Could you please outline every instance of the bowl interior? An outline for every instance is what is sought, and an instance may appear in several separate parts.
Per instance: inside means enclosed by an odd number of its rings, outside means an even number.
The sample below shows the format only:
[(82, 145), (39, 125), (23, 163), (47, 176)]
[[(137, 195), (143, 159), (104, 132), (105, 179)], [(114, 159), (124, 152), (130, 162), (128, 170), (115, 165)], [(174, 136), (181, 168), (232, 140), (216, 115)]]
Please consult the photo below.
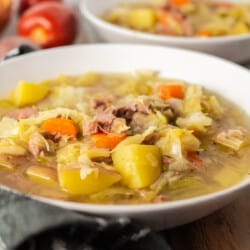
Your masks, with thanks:
[[(81, 74), (89, 71), (110, 72), (132, 72), (136, 70), (157, 70), (163, 76), (180, 79), (204, 86), (220, 94), (234, 102), (250, 115), (249, 89), (250, 79), (250, 75), (249, 71), (237, 65), (215, 57), (194, 52), (177, 49), (151, 46), (135, 45), (113, 45), (88, 45), (67, 47), (37, 52), (7, 61), (0, 66), (0, 74), (1, 78), (0, 91), (2, 96), (13, 88), (19, 80), (34, 81), (39, 81), (55, 77), (60, 74)], [(229, 194), (246, 186), (250, 181), (249, 175), (242, 183), (231, 188), (205, 197), (198, 197), (184, 201), (180, 201), (167, 203), (159, 207), (174, 207), (177, 203), (180, 206), (196, 201), (197, 203), (218, 196), (218, 197)], [(87, 211), (92, 211), (94, 205), (75, 204), (67, 202), (63, 202), (51, 201), (50, 203), (72, 209)], [(105, 209), (101, 206), (96, 206), (93, 211), (109, 214), (112, 211), (118, 213), (122, 211), (134, 211), (135, 206), (118, 206), (112, 209)], [(45, 198), (40, 200), (48, 202)], [(140, 205), (137, 211), (141, 210)], [(149, 210), (153, 207), (149, 205)]]
[(147, 69), (160, 71), (161, 75), (184, 80), (205, 86), (213, 90), (231, 100), (242, 107), (248, 113), (250, 113), (249, 91), (250, 75), (248, 70), (219, 58), (194, 52), (179, 49), (150, 46), (136, 45), (127, 45), (111, 44), (109, 45), (100, 45), (76, 46), (60, 48), (38, 52), (8, 61), (2, 64), (0, 68), (1, 81), (0, 90), (2, 95), (12, 89), (19, 80), (38, 81), (54, 77), (60, 74), (80, 74), (89, 71), (120, 72), (124, 72)]

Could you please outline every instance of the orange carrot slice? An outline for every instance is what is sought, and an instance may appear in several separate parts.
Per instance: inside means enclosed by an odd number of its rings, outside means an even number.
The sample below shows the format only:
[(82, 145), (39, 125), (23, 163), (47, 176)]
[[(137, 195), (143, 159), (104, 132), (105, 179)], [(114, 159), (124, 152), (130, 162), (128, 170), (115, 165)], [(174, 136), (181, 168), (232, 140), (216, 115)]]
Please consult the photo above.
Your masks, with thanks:
[(183, 99), (183, 86), (179, 84), (175, 84), (173, 85), (159, 85), (157, 89), (157, 93), (158, 92), (160, 97), (164, 100), (166, 100), (172, 98), (176, 98)]
[(41, 129), (49, 133), (57, 133), (71, 137), (76, 137), (78, 132), (78, 130), (76, 125), (73, 120), (62, 118), (54, 118), (44, 121), (43, 123)]
[(173, 0), (171, 1), (174, 6), (176, 7), (180, 7), (186, 4), (190, 3), (190, 0)]
[(125, 139), (126, 135), (124, 134), (112, 134), (114, 133), (107, 134), (103, 133), (99, 133), (91, 136), (91, 139), (94, 146), (98, 148), (106, 148), (111, 150), (117, 145), (124, 139)]
[(210, 32), (207, 30), (200, 30), (197, 34), (197, 36), (202, 37), (211, 37), (212, 36)]

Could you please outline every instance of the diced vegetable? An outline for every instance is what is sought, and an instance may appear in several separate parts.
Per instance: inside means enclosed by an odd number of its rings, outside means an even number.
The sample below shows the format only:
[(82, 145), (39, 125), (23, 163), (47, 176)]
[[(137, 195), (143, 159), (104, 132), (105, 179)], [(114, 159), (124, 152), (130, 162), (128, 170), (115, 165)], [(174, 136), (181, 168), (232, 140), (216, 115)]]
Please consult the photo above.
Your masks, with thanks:
[(131, 136), (126, 137), (126, 138), (117, 145), (113, 150), (113, 152), (117, 150), (121, 147), (133, 144), (141, 144), (147, 136), (150, 136), (156, 129), (156, 127), (155, 126), (151, 126), (146, 129), (148, 130), (145, 130), (143, 134), (138, 134)]
[(73, 120), (62, 118), (52, 118), (43, 122), (41, 127), (43, 131), (54, 134), (56, 133), (69, 136), (74, 138), (77, 136), (78, 130), (77, 126), (76, 125)]
[(183, 33), (183, 29), (182, 25), (183, 21), (182, 16), (176, 16), (175, 14), (170, 11), (163, 9), (165, 10), (159, 10), (157, 13), (157, 17), (159, 24), (163, 27), (167, 28), (168, 31), (172, 34), (178, 35), (182, 35)]
[[(103, 190), (117, 182), (119, 182), (121, 178), (119, 174), (113, 171), (110, 171), (103, 168), (91, 168), (83, 169), (86, 167), (80, 168), (73, 168), (61, 166), (58, 169), (58, 174), (59, 180), (61, 187), (67, 190), (70, 194), (75, 195), (85, 195), (95, 193)], [(81, 171), (86, 172), (83, 177)]]
[(4, 138), (13, 136), (18, 135), (19, 132), (18, 123), (16, 120), (6, 117), (3, 117), (1, 121), (0, 122), (0, 138)]
[(210, 115), (215, 118), (222, 118), (220, 117), (224, 114), (224, 110), (220, 104), (218, 100), (215, 96), (208, 96), (204, 97), (202, 102), (202, 106), (205, 110), (204, 112), (208, 113)]
[(57, 151), (57, 156), (56, 154), (57, 159), (57, 163), (63, 165), (71, 164), (73, 163), (77, 163), (80, 155), (80, 150), (81, 144), (77, 142), (78, 143), (73, 143), (69, 144), (62, 148)]
[(183, 113), (186, 114), (198, 112), (201, 112), (202, 108), (201, 106), (202, 94), (202, 89), (200, 86), (190, 85), (189, 87), (188, 85), (185, 95), (184, 102)]
[(106, 158), (110, 157), (110, 153), (111, 154), (109, 149), (105, 148), (101, 148), (89, 147), (90, 148), (86, 147), (82, 147), (80, 151), (80, 154), (86, 154), (90, 159), (101, 158)]
[(137, 9), (131, 10), (131, 11), (129, 15), (129, 22), (131, 26), (132, 27), (136, 29), (143, 30), (149, 30), (154, 27), (154, 26), (156, 22), (156, 15), (154, 11), (146, 8), (139, 8), (141, 9)]
[(179, 7), (183, 6), (184, 5), (190, 3), (190, 0), (171, 0), (171, 2), (174, 6)]
[(0, 156), (1, 154), (5, 155), (22, 156), (26, 154), (27, 152), (27, 151), (24, 147), (17, 145), (13, 144), (12, 146), (12, 144), (8, 144), (4, 145), (0, 144)]
[(235, 151), (239, 151), (247, 142), (247, 138), (245, 133), (239, 129), (230, 129), (223, 131), (214, 136), (213, 139), (215, 142), (227, 147)]
[(197, 36), (202, 37), (211, 37), (212, 35), (210, 31), (208, 30), (202, 29), (204, 30), (200, 30), (197, 34)]
[(13, 101), (16, 106), (20, 107), (36, 103), (40, 101), (46, 97), (49, 91), (47, 90), (49, 89), (44, 86), (42, 86), (37, 84), (21, 81), (20, 81), (14, 91), (13, 96)]
[(200, 158), (197, 153), (198, 152), (191, 152), (191, 151), (187, 153), (187, 160), (191, 162), (194, 168), (199, 168), (201, 166), (202, 162), (201, 156)]
[(81, 125), (82, 122), (86, 116), (80, 112), (77, 111), (72, 109), (64, 108), (54, 108), (56, 109), (51, 109), (39, 112), (38, 116), (34, 117), (31, 117), (27, 119), (21, 120), (22, 125), (23, 124), (32, 126), (33, 125), (39, 125), (45, 121), (48, 120), (58, 117), (63, 118), (69, 120), (73, 119), (72, 120), (79, 125)]
[(240, 22), (236, 24), (233, 28), (231, 32), (232, 32), (232, 34), (236, 35), (240, 35), (249, 33), (250, 32), (250, 28), (249, 27), (246, 23), (242, 22)]
[(161, 154), (159, 149), (157, 146), (147, 145), (140, 145), (132, 144), (125, 146), (119, 147), (116, 151), (112, 153), (112, 157), (114, 166), (121, 175), (123, 183), (127, 186), (134, 189), (138, 189), (150, 186), (161, 174)]
[(212, 124), (213, 120), (202, 112), (198, 112), (194, 113), (191, 113), (185, 117), (179, 117), (176, 122), (177, 125), (182, 128), (186, 128), (191, 130), (203, 132), (207, 131), (208, 127), (210, 127)]
[(32, 166), (27, 168), (26, 173), (29, 177), (35, 180), (39, 181), (53, 184), (57, 182), (57, 174), (56, 169), (50, 168), (51, 167), (37, 166)]
[(170, 85), (159, 85), (157, 89), (157, 93), (158, 92), (160, 97), (164, 100), (166, 100), (172, 98), (177, 98), (182, 99), (183, 97), (183, 86), (179, 84), (172, 85), (172, 84)]
[(96, 134), (92, 135), (91, 139), (93, 144), (96, 148), (106, 148), (111, 150), (117, 146), (121, 141), (125, 139), (126, 135), (124, 134), (112, 134), (98, 133), (100, 134)]
[(160, 148), (163, 155), (173, 157), (175, 160), (179, 160), (183, 158), (183, 154), (187, 151), (195, 151), (199, 150), (200, 146), (200, 142), (199, 141), (192, 133), (193, 132), (184, 129), (174, 128), (175, 129), (170, 128), (165, 131), (164, 132), (161, 138), (157, 141), (156, 145)]

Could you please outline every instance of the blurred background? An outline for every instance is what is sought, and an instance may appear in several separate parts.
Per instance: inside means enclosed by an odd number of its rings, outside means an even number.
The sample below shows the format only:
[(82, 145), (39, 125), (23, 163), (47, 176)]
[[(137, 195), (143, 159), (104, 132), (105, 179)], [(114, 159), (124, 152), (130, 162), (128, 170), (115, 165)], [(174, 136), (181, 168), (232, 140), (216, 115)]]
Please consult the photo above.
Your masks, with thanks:
[[(43, 48), (48, 48), (77, 43), (86, 42), (87, 39), (80, 25), (80, 16), (78, 10), (78, 0), (0, 0), (0, 58), (3, 58), (7, 52), (23, 43), (28, 44), (36, 49)], [(44, 30), (36, 28), (36, 24), (42, 22), (44, 26), (50, 27), (47, 33)]]

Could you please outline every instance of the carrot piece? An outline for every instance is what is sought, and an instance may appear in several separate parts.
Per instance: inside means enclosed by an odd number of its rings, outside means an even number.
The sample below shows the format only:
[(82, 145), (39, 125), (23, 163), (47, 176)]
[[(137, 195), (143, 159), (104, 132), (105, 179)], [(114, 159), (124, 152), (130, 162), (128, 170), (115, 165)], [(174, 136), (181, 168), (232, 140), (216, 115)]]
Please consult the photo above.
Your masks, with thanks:
[(173, 84), (175, 85), (159, 85), (157, 89), (157, 91), (162, 99), (165, 100), (172, 98), (176, 98), (183, 99), (183, 89), (182, 85), (178, 84)]
[(207, 30), (200, 30), (197, 34), (197, 36), (202, 37), (211, 37), (212, 36), (210, 32)]
[(183, 23), (183, 17), (177, 12), (172, 12), (168, 10), (162, 9), (157, 11), (157, 17), (158, 21), (161, 25), (166, 27), (170, 25), (173, 21), (173, 20), (178, 23), (181, 24)]
[(111, 134), (99, 133), (91, 136), (92, 143), (93, 143), (95, 147), (100, 148), (106, 148), (111, 150), (117, 145), (124, 139), (125, 139), (126, 135), (124, 134)]
[(187, 160), (191, 162), (193, 164), (195, 168), (199, 168), (200, 167), (202, 163), (202, 159), (198, 156), (197, 152), (190, 152), (192, 151), (188, 152), (186, 158), (187, 156)]
[(170, 13), (168, 11), (164, 10), (159, 10), (157, 13), (157, 17), (160, 24), (164, 26), (168, 26), (169, 24)]
[(66, 135), (72, 137), (76, 137), (78, 130), (76, 125), (73, 120), (62, 118), (52, 118), (43, 122), (41, 128), (45, 131), (52, 134), (57, 133), (64, 135)]
[(171, 1), (174, 6), (176, 7), (180, 7), (186, 4), (190, 3), (190, 0), (173, 0)]

